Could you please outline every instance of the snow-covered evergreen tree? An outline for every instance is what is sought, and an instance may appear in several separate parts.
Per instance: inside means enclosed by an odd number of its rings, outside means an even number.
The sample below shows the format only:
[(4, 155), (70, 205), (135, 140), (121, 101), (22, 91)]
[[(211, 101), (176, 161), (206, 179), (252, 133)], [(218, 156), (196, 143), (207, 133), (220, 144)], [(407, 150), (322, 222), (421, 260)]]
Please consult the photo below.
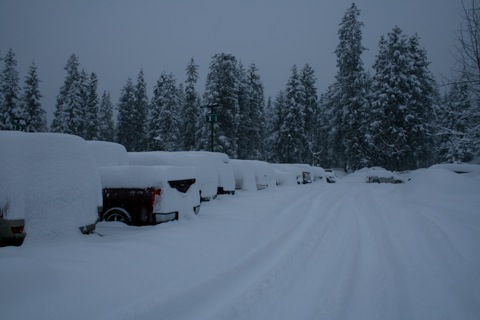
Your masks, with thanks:
[(54, 118), (52, 122), (51, 129), (52, 132), (67, 133), (81, 136), (83, 134), (84, 116), (84, 104), (85, 100), (82, 76), (79, 70), (79, 61), (76, 55), (72, 53), (64, 69), (66, 70), (67, 74), (63, 84), (57, 97), (56, 109), (54, 113)]
[(25, 111), (20, 101), (20, 92), (18, 71), (16, 69), (17, 63), (14, 52), (10, 48), (4, 59), (4, 68), (1, 75), (0, 100), (0, 130), (17, 130), (22, 131), (25, 127)]
[(279, 132), (279, 139), (287, 144), (286, 149), (287, 153), (286, 158), (287, 162), (302, 163), (308, 163), (308, 156), (306, 151), (307, 139), (305, 133), (305, 91), (298, 72), (296, 65), (292, 66), (292, 73), (286, 85), (285, 91), (286, 99), (286, 109), (285, 118)]
[(380, 49), (374, 65), (375, 72), (372, 89), (373, 97), (372, 105), (374, 118), (371, 127), (372, 136), (375, 144), (375, 158), (378, 164), (392, 170), (402, 170), (411, 169), (426, 165), (432, 160), (433, 143), (432, 139), (431, 122), (433, 114), (434, 100), (433, 80), (427, 68), (428, 64), (424, 50), (418, 48), (418, 37), (407, 38), (399, 27), (395, 27), (388, 35), (388, 40), (382, 36), (379, 45)]
[(182, 121), (181, 126), (181, 133), (183, 144), (183, 149), (189, 151), (197, 150), (199, 131), (202, 126), (203, 128), (203, 121), (200, 126), (199, 122), (201, 119), (200, 100), (200, 96), (196, 91), (195, 86), (199, 77), (198, 72), (198, 66), (192, 57), (186, 69), (186, 74), (187, 78), (185, 82), (184, 104), (181, 110), (181, 117)]
[(115, 125), (113, 119), (113, 104), (111, 100), (110, 93), (105, 90), (102, 95), (99, 107), (99, 124), (98, 128), (99, 132), (99, 140), (104, 141), (111, 141), (111, 142), (115, 141)]
[(143, 151), (147, 150), (149, 142), (148, 140), (148, 124), (149, 104), (147, 94), (146, 83), (144, 79), (144, 73), (141, 69), (137, 77), (137, 83), (136, 83), (134, 96), (135, 96), (133, 113), (135, 121), (134, 126), (135, 130), (134, 131), (136, 143), (134, 151)]
[(171, 151), (175, 151), (179, 150), (180, 144), (180, 129), (181, 121), (179, 115), (179, 105), (176, 81), (173, 75), (163, 72), (154, 88), (154, 93), (151, 104), (149, 120), (149, 140), (150, 150)]
[(315, 86), (315, 82), (316, 80), (313, 68), (307, 63), (301, 71), (300, 79), (303, 87), (304, 93), (305, 132), (306, 141), (305, 159), (312, 163), (314, 163), (317, 156), (319, 140), (318, 139), (319, 134), (318, 130), (319, 126), (318, 121), (318, 101), (317, 90)]
[(362, 45), (362, 33), (361, 29), (364, 24), (358, 20), (360, 13), (354, 2), (347, 11), (342, 19), (338, 33), (339, 37), (339, 43), (335, 52), (337, 56), (337, 72), (336, 79), (339, 91), (335, 93), (339, 96), (333, 100), (338, 102), (335, 108), (334, 119), (335, 130), (331, 132), (335, 135), (332, 140), (334, 144), (333, 149), (337, 157), (337, 164), (343, 166), (347, 169), (358, 169), (368, 164), (366, 136), (366, 125), (368, 114), (368, 82), (363, 67), (361, 55), (365, 49)]
[(338, 156), (334, 151), (335, 142), (334, 139), (341, 136), (335, 131), (339, 128), (335, 125), (337, 119), (336, 115), (338, 110), (339, 100), (338, 92), (340, 91), (338, 82), (335, 82), (329, 86), (325, 92), (321, 95), (319, 103), (318, 128), (318, 138), (319, 140), (316, 160), (317, 158), (321, 166), (327, 168), (335, 166), (339, 164)]
[(117, 123), (117, 142), (123, 145), (129, 151), (142, 151), (138, 149), (138, 143), (139, 137), (136, 126), (135, 99), (135, 88), (131, 78), (128, 78), (126, 83), (122, 89), (121, 92), (117, 108), (118, 108)]
[(473, 111), (475, 104), (473, 93), (470, 89), (470, 85), (466, 79), (461, 78), (454, 82), (445, 97), (437, 116), (437, 134), (439, 138), (439, 142), (438, 150), (440, 162), (467, 162), (473, 159), (475, 155), (475, 148), (476, 138), (471, 128), (475, 126), (475, 120), (478, 124), (479, 117), (474, 115)]
[[(237, 139), (239, 120), (239, 115), (238, 92), (239, 88), (238, 65), (236, 58), (230, 54), (221, 53), (214, 55), (209, 67), (209, 72), (207, 76), (203, 102), (207, 105), (217, 104), (222, 106), (214, 109), (217, 115), (217, 122), (214, 123), (214, 151), (224, 152), (233, 158), (238, 158), (238, 148)], [(210, 123), (205, 123), (204, 129), (201, 138), (201, 149), (206, 150), (210, 150)], [(211, 109), (206, 107), (203, 112), (205, 116)]]
[(242, 83), (243, 91), (243, 95), (239, 94), (239, 99), (241, 95), (243, 97), (239, 102), (240, 109), (239, 114), (238, 145), (238, 157), (244, 159), (263, 159), (264, 155), (264, 143), (266, 122), (265, 115), (265, 105), (264, 90), (257, 67), (252, 63), (244, 75)]
[(266, 158), (269, 162), (280, 163), (285, 163), (289, 162), (290, 154), (289, 148), (291, 147), (288, 134), (282, 131), (287, 115), (287, 101), (285, 91), (281, 90), (276, 96), (273, 105), (273, 109), (270, 114), (269, 123), (270, 130), (266, 141), (266, 149), (268, 153)]
[(39, 84), (40, 80), (38, 78), (37, 68), (34, 62), (32, 62), (27, 75), (25, 79), (25, 84), (23, 90), (22, 100), (23, 108), (25, 111), (25, 124), (24, 131), (29, 132), (47, 132), (47, 126), (46, 111), (42, 107), (40, 100), (42, 96), (39, 90)]
[(99, 104), (97, 90), (98, 79), (95, 73), (92, 71), (88, 80), (85, 84), (86, 98), (84, 118), (84, 129), (83, 138), (87, 140), (99, 140)]

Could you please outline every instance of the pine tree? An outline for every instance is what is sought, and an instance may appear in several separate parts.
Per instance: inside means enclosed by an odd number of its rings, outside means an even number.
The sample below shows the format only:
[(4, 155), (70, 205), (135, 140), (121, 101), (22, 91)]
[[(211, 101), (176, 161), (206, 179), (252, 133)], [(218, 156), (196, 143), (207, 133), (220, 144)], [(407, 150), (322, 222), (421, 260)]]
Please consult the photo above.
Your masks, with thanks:
[(264, 112), (265, 104), (263, 86), (255, 64), (252, 63), (246, 71), (240, 63), (239, 66), (239, 89), (238, 94), (239, 116), (238, 137), (237, 141), (238, 145), (238, 157), (242, 159), (262, 159), (264, 147), (263, 142), (265, 135), (265, 116)]
[(146, 83), (145, 83), (143, 70), (140, 71), (137, 78), (137, 82), (135, 88), (134, 97), (135, 95), (133, 114), (135, 120), (133, 124), (134, 128), (134, 132), (133, 132), (136, 143), (132, 151), (143, 151), (147, 150), (149, 141), (147, 141), (148, 137), (148, 118), (149, 106), (147, 94)]
[(138, 133), (136, 130), (135, 103), (135, 88), (131, 79), (132, 78), (128, 78), (126, 83), (122, 89), (121, 92), (117, 108), (118, 108), (117, 125), (117, 142), (123, 145), (129, 151), (138, 151)]
[(27, 132), (47, 132), (47, 126), (46, 111), (42, 107), (40, 100), (42, 96), (39, 90), (39, 84), (40, 80), (38, 78), (37, 68), (34, 62), (31, 65), (26, 78), (25, 77), (25, 82), (22, 99), (23, 108), (25, 111), (25, 126), (24, 130)]
[[(238, 88), (239, 90), (238, 64), (236, 58), (230, 54), (220, 53), (213, 56), (209, 69), (210, 70), (207, 76), (203, 102), (207, 105), (217, 104), (221, 107), (215, 109), (218, 121), (214, 123), (214, 151), (224, 152), (233, 158), (238, 158), (238, 148), (237, 139), (239, 119)], [(205, 150), (209, 150), (210, 124), (206, 122), (201, 137), (201, 148)], [(209, 112), (209, 108), (205, 108), (204, 115)]]
[(368, 164), (367, 156), (366, 129), (366, 120), (368, 104), (367, 100), (368, 92), (367, 86), (368, 82), (363, 67), (363, 63), (361, 59), (361, 55), (365, 49), (362, 45), (362, 34), (361, 29), (364, 24), (358, 20), (360, 13), (354, 2), (347, 11), (342, 19), (338, 33), (340, 42), (335, 52), (337, 56), (337, 65), (338, 71), (336, 76), (339, 92), (335, 93), (339, 96), (331, 101), (339, 101), (335, 108), (334, 119), (335, 130), (333, 131), (333, 150), (338, 157), (337, 160), (338, 165), (342, 165), (347, 169), (358, 169)]
[(104, 91), (102, 95), (101, 100), (99, 107), (99, 140), (104, 141), (111, 141), (111, 142), (115, 141), (115, 125), (113, 119), (113, 105), (111, 101), (110, 92)]
[(84, 121), (84, 131), (83, 138), (87, 140), (99, 140), (99, 104), (97, 91), (97, 87), (98, 79), (95, 73), (92, 72), (89, 79), (86, 83), (85, 89), (86, 93), (86, 99)]
[(181, 134), (183, 142), (183, 149), (189, 151), (197, 150), (199, 130), (199, 121), (201, 120), (200, 97), (195, 88), (199, 76), (198, 73), (198, 65), (196, 65), (193, 58), (191, 58), (190, 62), (186, 69), (186, 74), (187, 78), (185, 84), (185, 101), (181, 113), (182, 124), (181, 125)]
[(439, 162), (467, 162), (472, 160), (475, 155), (475, 145), (478, 140), (474, 133), (471, 129), (478, 123), (479, 117), (474, 114), (475, 105), (472, 91), (468, 82), (465, 78), (461, 78), (453, 82), (449, 90), (446, 94), (440, 109), (437, 115), (438, 119), (437, 124), (437, 135), (439, 136), (438, 147)]
[(175, 151), (179, 150), (180, 132), (180, 123), (178, 94), (176, 85), (176, 81), (173, 74), (167, 74), (163, 71), (154, 89), (154, 95), (151, 104), (151, 110), (149, 120), (149, 132), (150, 150), (171, 151)]
[(72, 134), (81, 136), (83, 134), (84, 118), (84, 103), (85, 103), (83, 75), (79, 72), (79, 62), (76, 55), (72, 54), (66, 64), (65, 69), (67, 73), (64, 83), (57, 98), (56, 109), (54, 113), (54, 118), (51, 127), (51, 131), (55, 132)]
[(432, 133), (430, 128), (434, 101), (433, 79), (428, 71), (425, 51), (418, 49), (418, 39), (414, 37), (410, 39), (404, 35), (399, 27), (395, 27), (388, 35), (388, 41), (382, 36), (379, 44), (380, 49), (374, 67), (376, 73), (373, 79), (373, 99), (372, 103), (374, 119), (371, 128), (376, 150), (376, 158), (382, 166), (392, 170), (402, 170), (411, 169), (426, 165), (432, 160)]
[(317, 158), (321, 166), (327, 168), (338, 165), (338, 157), (334, 151), (335, 142), (334, 139), (340, 136), (336, 131), (338, 128), (335, 124), (337, 119), (336, 117), (340, 98), (338, 94), (340, 91), (338, 82), (335, 82), (329, 86), (325, 92), (321, 95), (319, 103), (318, 128), (318, 137), (319, 141), (318, 146), (318, 156)]
[(286, 94), (286, 112), (284, 121), (279, 132), (279, 138), (287, 144), (287, 162), (303, 163), (307, 162), (306, 148), (307, 142), (305, 132), (305, 90), (300, 80), (300, 76), (297, 69), (296, 64), (292, 68), (292, 73), (290, 78), (287, 83), (285, 90)]
[(305, 127), (306, 148), (305, 152), (305, 159), (311, 159), (311, 162), (314, 163), (319, 144), (318, 137), (318, 98), (315, 83), (316, 79), (314, 73), (314, 71), (308, 63), (301, 71), (300, 80), (303, 87), (305, 97), (304, 98)]
[(0, 130), (25, 130), (25, 112), (20, 101), (20, 92), (18, 71), (16, 70), (17, 62), (15, 59), (15, 55), (12, 49), (10, 49), (4, 59), (4, 68), (1, 76), (0, 99), (1, 104), (0, 107)]
[(266, 147), (268, 154), (266, 158), (269, 162), (280, 163), (284, 163), (289, 162), (290, 155), (289, 152), (290, 143), (288, 133), (284, 134), (281, 130), (286, 120), (287, 114), (287, 105), (285, 92), (281, 89), (276, 96), (273, 105), (273, 109), (270, 115), (269, 125), (270, 129), (266, 142), (267, 147)]

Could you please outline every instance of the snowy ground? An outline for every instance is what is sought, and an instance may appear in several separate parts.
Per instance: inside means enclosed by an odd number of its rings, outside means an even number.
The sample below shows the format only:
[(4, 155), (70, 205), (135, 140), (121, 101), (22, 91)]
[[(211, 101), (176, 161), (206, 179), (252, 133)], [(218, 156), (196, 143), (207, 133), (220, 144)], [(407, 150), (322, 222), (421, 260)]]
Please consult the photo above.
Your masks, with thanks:
[(0, 319), (291, 319), (480, 319), (480, 174), (459, 175), (445, 170), (428, 169), (409, 173), (411, 180), (404, 184), (365, 184), (365, 172), (348, 175), (335, 184), (315, 183), (308, 185), (272, 188), (256, 192), (239, 192), (234, 196), (224, 196), (203, 205), (199, 216), (151, 227), (131, 227), (114, 223), (100, 223), (96, 229), (104, 236), (94, 235), (65, 239), (26, 242), (22, 247), (0, 248)]

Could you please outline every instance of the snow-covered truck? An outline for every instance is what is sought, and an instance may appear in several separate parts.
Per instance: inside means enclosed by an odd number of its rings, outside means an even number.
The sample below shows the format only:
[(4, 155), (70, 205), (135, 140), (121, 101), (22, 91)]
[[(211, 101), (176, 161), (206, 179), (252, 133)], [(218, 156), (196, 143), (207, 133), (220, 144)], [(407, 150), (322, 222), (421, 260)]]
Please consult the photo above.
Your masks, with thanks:
[(106, 221), (119, 221), (131, 225), (152, 225), (173, 220), (177, 220), (181, 217), (187, 217), (198, 213), (200, 209), (200, 197), (195, 168), (191, 167), (149, 166), (107, 166), (99, 168), (103, 190), (103, 209), (100, 215), (100, 219)]

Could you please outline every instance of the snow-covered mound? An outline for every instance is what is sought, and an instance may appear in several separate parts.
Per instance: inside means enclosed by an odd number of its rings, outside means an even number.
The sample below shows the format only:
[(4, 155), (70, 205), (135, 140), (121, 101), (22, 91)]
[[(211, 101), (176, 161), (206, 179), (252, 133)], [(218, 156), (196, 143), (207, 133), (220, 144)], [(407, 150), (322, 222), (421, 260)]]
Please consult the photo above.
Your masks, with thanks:
[(8, 219), (25, 219), (26, 244), (33, 239), (80, 234), (79, 227), (94, 224), (98, 213), (97, 208), (102, 205), (102, 200), (100, 178), (92, 156), (85, 140), (79, 137), (71, 135), (50, 133), (25, 133), (0, 131), (0, 149), (2, 153), (0, 160), (0, 193), (4, 199), (0, 201), (9, 201), (9, 208)]

